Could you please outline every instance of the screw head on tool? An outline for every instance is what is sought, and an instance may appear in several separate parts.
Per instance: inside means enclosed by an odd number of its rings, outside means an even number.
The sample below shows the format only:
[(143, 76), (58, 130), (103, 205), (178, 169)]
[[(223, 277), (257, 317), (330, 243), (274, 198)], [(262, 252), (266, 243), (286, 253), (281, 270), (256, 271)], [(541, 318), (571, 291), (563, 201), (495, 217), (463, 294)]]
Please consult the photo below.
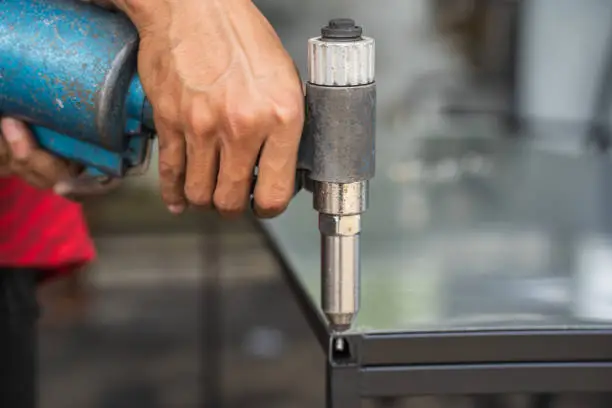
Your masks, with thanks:
[(354, 20), (347, 18), (339, 18), (330, 20), (327, 26), (322, 28), (321, 32), (322, 36), (322, 39), (331, 40), (353, 40), (361, 38), (363, 32), (362, 27), (357, 26)]

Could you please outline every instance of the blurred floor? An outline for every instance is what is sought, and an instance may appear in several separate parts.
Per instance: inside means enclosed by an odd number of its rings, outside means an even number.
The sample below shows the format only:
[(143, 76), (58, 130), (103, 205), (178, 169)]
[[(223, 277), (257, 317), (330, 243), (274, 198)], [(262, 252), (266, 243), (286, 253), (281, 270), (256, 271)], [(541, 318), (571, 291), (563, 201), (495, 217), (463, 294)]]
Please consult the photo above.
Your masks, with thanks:
[(46, 306), (42, 324), (41, 342), (42, 408), (67, 407), (118, 408), (199, 407), (203, 389), (203, 348), (213, 327), (206, 325), (208, 301), (204, 295), (207, 283), (219, 272), (222, 294), (222, 390), (225, 407), (299, 407), (321, 406), (323, 402), (323, 355), (308, 329), (282, 280), (272, 256), (265, 250), (260, 236), (247, 221), (234, 222), (225, 228), (214, 219), (210, 219), (201, 226), (205, 233), (151, 233), (139, 235), (106, 235), (97, 239), (100, 260), (80, 281), (60, 281), (44, 289), (40, 297)]

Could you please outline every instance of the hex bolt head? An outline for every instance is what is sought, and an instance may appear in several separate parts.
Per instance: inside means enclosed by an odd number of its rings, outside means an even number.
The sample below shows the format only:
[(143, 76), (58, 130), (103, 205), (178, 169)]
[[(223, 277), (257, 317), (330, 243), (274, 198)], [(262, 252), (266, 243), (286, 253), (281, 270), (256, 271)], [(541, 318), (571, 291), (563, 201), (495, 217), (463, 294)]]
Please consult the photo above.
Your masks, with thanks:
[(319, 230), (323, 235), (330, 236), (353, 236), (359, 234), (361, 231), (361, 215), (337, 216), (338, 215), (319, 214)]

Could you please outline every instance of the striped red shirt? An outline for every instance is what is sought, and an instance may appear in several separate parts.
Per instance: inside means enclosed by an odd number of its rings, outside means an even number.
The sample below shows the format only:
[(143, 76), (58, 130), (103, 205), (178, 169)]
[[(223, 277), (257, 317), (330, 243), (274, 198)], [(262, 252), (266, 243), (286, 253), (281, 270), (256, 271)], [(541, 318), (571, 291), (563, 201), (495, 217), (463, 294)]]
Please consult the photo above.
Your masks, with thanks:
[(93, 260), (95, 252), (80, 205), (72, 202), (51, 192), (35, 189), (16, 177), (0, 178), (0, 267), (28, 267), (48, 271), (47, 278), (72, 271)]

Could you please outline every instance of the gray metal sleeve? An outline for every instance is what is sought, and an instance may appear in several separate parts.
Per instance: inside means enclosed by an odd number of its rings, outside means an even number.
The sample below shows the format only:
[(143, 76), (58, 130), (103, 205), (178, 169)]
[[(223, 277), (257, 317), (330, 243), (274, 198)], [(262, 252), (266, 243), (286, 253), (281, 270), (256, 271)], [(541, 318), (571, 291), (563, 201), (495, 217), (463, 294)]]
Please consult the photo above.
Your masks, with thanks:
[(375, 172), (375, 124), (376, 88), (375, 83), (360, 86), (346, 87), (319, 86), (307, 82), (306, 102), (307, 100), (308, 117), (300, 151), (300, 167), (309, 170), (309, 178), (314, 181), (338, 183), (351, 183), (373, 179)]

